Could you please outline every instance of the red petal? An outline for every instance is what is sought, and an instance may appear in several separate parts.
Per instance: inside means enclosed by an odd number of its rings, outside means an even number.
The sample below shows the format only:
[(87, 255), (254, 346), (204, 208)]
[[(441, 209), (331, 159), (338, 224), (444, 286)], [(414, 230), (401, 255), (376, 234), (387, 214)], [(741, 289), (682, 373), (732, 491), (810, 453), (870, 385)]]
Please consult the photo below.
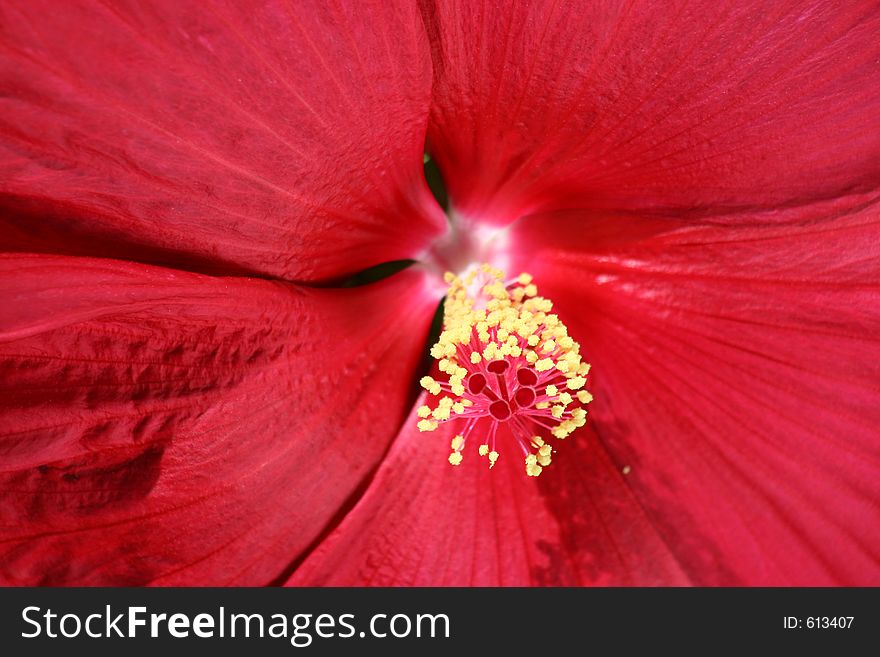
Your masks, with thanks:
[(399, 0), (373, 2), (362, 8), (369, 21), (352, 9), (319, 2), (223, 4), (174, 0), (160, 3), (54, 3), (35, 0), (0, 9), (0, 231), (0, 247), (9, 250), (117, 257), (215, 273), (257, 273), (303, 280), (327, 279), (391, 260), (414, 257), (446, 224), (424, 183), (422, 160), (430, 90), (430, 63), (424, 30), (416, 8)]
[(577, 207), (732, 208), (801, 203), (874, 188), (880, 174), (880, 94), (875, 93), (880, 83), (880, 7), (875, 1), (859, 0), (840, 5), (819, 0), (785, 0), (771, 4), (758, 0), (635, 3), (620, 1), (581, 3), (527, 3), (511, 1), (490, 8), (467, 0), (432, 2), (424, 12), (432, 40), (435, 65), (434, 103), (429, 131), (430, 150), (440, 164), (457, 212), (468, 217), (504, 224), (530, 211)]
[(469, 444), (462, 465), (453, 468), (447, 461), (451, 432), (418, 433), (415, 416), (410, 416), (373, 483), (347, 518), (295, 572), (289, 585), (558, 585), (681, 584), (687, 581), (666, 545), (658, 538), (620, 472), (590, 430), (579, 430), (559, 451), (552, 465), (538, 478), (527, 477), (518, 448), (502, 452), (495, 468), (489, 472), (486, 460), (477, 456), (475, 446)]
[(550, 231), (548, 221), (525, 220), (511, 241), (522, 246), (518, 263), (529, 270), (583, 345), (593, 365), (593, 424), (616, 461), (632, 466), (631, 482), (654, 522), (690, 576), (702, 584), (795, 585), (880, 584), (880, 341), (880, 263), (878, 247), (880, 208), (875, 202), (845, 211), (838, 201), (804, 211), (743, 216), (741, 227), (696, 226), (676, 228), (666, 219), (555, 217)]
[(409, 403), (435, 300), (426, 293), (424, 277), (409, 270), (372, 286), (342, 290), (317, 290), (258, 280), (214, 278), (104, 260), (28, 255), (0, 257), (0, 580), (8, 584), (265, 584), (277, 577), (316, 537), (381, 459)]

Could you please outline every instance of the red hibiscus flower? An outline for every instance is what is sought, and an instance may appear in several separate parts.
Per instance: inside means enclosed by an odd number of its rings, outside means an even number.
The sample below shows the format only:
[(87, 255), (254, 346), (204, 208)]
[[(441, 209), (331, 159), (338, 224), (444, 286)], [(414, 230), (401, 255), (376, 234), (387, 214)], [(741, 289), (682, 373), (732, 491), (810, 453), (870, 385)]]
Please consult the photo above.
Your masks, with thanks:
[[(655, 3), (602, 0), (581, 3), (468, 1), (55, 3), (30, 0), (0, 7), (0, 576), (5, 584), (880, 584), (880, 3), (807, 0)], [(531, 274), (591, 366), (588, 387), (594, 398), (585, 424), (558, 444), (547, 473), (529, 478), (510, 444), (490, 470), (473, 446), (449, 453), (462, 419), (420, 433), (416, 389), (446, 266), (460, 261)], [(426, 187), (421, 163), (426, 141), (449, 191), (449, 223)], [(356, 272), (401, 259), (418, 263), (370, 285), (345, 285)]]

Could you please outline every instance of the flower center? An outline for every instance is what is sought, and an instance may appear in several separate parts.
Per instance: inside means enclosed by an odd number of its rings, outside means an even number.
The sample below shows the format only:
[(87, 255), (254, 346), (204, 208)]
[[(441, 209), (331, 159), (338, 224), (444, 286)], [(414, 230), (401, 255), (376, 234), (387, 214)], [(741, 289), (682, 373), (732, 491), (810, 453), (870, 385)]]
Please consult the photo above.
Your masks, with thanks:
[(506, 433), (519, 445), (524, 455), (526, 474), (537, 477), (550, 462), (553, 450), (549, 438), (563, 439), (587, 421), (585, 406), (593, 398), (583, 387), (590, 365), (581, 361), (578, 344), (568, 334), (567, 328), (552, 311), (552, 301), (538, 295), (531, 276), (524, 273), (508, 282), (503, 272), (485, 264), (461, 277), (448, 272), (444, 278), (449, 285), (445, 306), (443, 331), (430, 351), (448, 380), (438, 381), (428, 375), (420, 383), (431, 394), (440, 397), (435, 408), (425, 405), (418, 409), (420, 431), (434, 431), (441, 423), (453, 420), (464, 423), (464, 429), (452, 439), (449, 461), (453, 466), (461, 463), (466, 442), (480, 435), (479, 456), (487, 457), (490, 469), (499, 458), (497, 440)]

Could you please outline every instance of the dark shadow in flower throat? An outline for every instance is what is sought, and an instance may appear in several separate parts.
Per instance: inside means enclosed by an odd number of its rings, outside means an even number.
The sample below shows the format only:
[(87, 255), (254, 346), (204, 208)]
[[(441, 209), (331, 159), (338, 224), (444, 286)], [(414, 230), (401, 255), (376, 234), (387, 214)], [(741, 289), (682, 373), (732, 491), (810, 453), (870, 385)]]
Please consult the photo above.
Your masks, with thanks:
[(445, 183), (439, 168), (434, 159), (427, 153), (425, 153), (424, 160), (424, 173), (426, 182), (436, 201), (443, 208), (444, 212), (448, 213), (449, 207), (449, 198)]

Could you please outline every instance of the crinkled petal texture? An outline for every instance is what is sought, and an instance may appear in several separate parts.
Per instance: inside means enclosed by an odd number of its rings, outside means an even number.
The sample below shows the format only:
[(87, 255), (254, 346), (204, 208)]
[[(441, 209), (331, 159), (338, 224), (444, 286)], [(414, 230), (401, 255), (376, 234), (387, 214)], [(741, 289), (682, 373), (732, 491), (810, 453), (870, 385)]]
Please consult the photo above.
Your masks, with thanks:
[(315, 290), (282, 283), (235, 278), (218, 278), (108, 260), (37, 255), (0, 256), (0, 504), (0, 581), (9, 584), (142, 584), (255, 585), (273, 582), (314, 541), (378, 464), (413, 399), (412, 386), (436, 300), (427, 294), (424, 276), (408, 271), (366, 288)]
[(408, 421), (367, 492), (338, 528), (304, 561), (287, 584), (294, 585), (351, 585), (396, 586), (634, 585), (685, 584), (688, 580), (669, 548), (654, 529), (622, 474), (590, 429), (580, 430), (562, 447), (550, 467), (538, 478), (527, 477), (519, 448), (513, 443), (500, 457), (493, 470), (487, 469), (487, 461), (477, 456), (475, 446), (469, 445), (462, 465), (453, 468), (447, 461), (452, 433), (448, 424), (434, 433), (419, 433), (414, 414)]
[(386, 261), (414, 257), (444, 224), (423, 182), (422, 163), (431, 81), (430, 51), (418, 10), (411, 2), (387, 0), (349, 5), (319, 1), (242, 3), (163, 0), (159, 2), (59, 3), (28, 0), (0, 7), (0, 218), (0, 249), (114, 257), (218, 274), (256, 273), (297, 280), (329, 280)]
[(784, 0), (770, 4), (759, 0), (536, 2), (475, 3), (468, 0), (426, 0), (422, 7), (432, 44), (435, 79), (428, 146), (442, 169), (456, 212), (467, 217), (504, 224), (530, 212), (576, 207), (677, 209), (699, 214), (708, 205), (713, 211), (800, 204), (873, 189), (880, 178), (880, 94), (875, 93), (880, 84), (880, 4), (875, 0), (829, 3), (822, 0)]
[(524, 219), (513, 231), (510, 244), (516, 265), (532, 272), (593, 363), (591, 423), (615, 464), (632, 468), (626, 481), (691, 580), (704, 584), (791, 585), (879, 585), (880, 579), (880, 207), (877, 199), (864, 199), (855, 207), (838, 200), (803, 210), (742, 215), (737, 226), (684, 223), (671, 226), (670, 220), (570, 213)]

